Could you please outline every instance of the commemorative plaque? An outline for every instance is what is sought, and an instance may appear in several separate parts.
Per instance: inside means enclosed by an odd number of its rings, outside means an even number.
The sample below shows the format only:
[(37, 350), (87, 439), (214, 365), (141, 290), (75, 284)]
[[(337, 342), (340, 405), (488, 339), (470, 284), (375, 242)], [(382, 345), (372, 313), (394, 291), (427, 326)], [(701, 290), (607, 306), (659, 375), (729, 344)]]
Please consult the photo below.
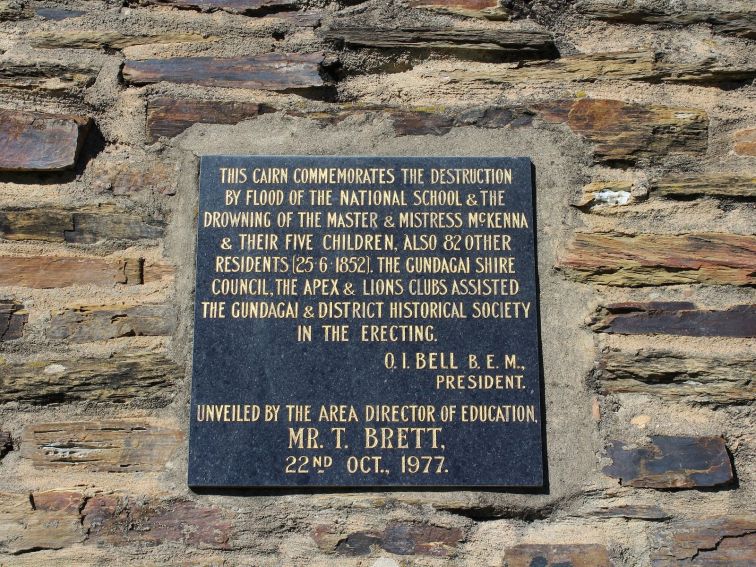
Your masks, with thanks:
[(484, 486), (537, 487), (543, 484), (540, 348), (539, 343), (532, 168), (529, 158), (440, 157), (205, 156), (201, 158), (196, 265), (195, 314), (188, 484), (195, 487), (316, 486)]

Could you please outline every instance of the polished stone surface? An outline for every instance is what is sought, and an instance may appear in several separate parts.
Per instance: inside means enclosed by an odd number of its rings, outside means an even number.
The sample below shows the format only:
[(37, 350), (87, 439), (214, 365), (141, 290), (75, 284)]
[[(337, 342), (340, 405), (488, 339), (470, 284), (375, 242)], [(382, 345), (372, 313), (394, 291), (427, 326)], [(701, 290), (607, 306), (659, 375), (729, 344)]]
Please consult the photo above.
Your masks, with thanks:
[[(479, 486), (542, 487), (543, 469), (540, 357), (532, 167), (529, 158), (240, 156), (204, 156), (201, 161), (189, 471), (189, 484), (194, 487), (291, 486)], [(297, 228), (203, 228), (204, 212), (249, 210), (243, 202), (251, 181), (236, 185), (220, 183), (218, 167), (253, 169), (275, 167), (289, 168), (336, 167), (386, 168), (395, 171), (396, 183), (370, 186), (404, 191), (409, 203), (415, 190), (460, 190), (463, 206), (342, 206), (318, 207), (287, 205), (258, 208), (276, 212), (317, 210), (325, 212), (363, 211), (377, 212), (381, 221), (375, 229)], [(210, 289), (215, 278), (265, 278), (272, 293), (275, 279), (297, 277), (301, 293), (305, 279), (319, 277), (338, 279), (339, 296), (227, 297), (226, 318), (203, 318), (203, 302), (217, 300)], [(498, 210), (522, 212), (528, 228), (407, 228), (385, 227), (386, 214), (397, 220), (399, 212), (460, 212), (466, 221), (468, 212), (493, 212)], [(324, 342), (320, 328), (324, 321), (303, 318), (304, 309), (329, 301), (384, 301), (384, 317), (343, 319), (324, 322), (350, 326), (350, 342)], [(400, 168), (511, 168), (513, 182), (507, 185), (403, 183)], [(453, 279), (517, 279), (520, 291), (511, 295), (445, 295), (419, 296), (410, 294), (408, 280), (444, 279), (449, 289)], [(399, 256), (403, 262), (409, 256), (470, 257), (473, 274), (378, 274), (377, 256)], [(315, 259), (312, 274), (216, 273), (216, 255), (286, 256), (290, 268), (307, 255)], [(466, 318), (392, 320), (387, 313), (390, 301), (441, 301), (462, 303)], [(359, 327), (385, 324), (434, 325), (436, 342), (361, 342)], [(320, 244), (324, 234), (394, 234), (397, 251), (324, 252)], [(233, 301), (298, 301), (298, 319), (232, 319), (227, 313)], [(436, 375), (523, 375), (520, 389), (437, 389)], [(365, 422), (365, 405), (434, 405), (436, 422)], [(318, 274), (317, 258), (337, 255), (363, 256), (370, 259), (370, 274)], [(383, 359), (389, 351), (412, 367), (418, 353), (445, 353), (444, 365), (453, 353), (455, 369), (386, 369)], [(500, 422), (461, 422), (463, 406), (499, 407), (504, 416), (533, 410), (534, 419)], [(235, 248), (239, 233), (278, 233), (279, 250), (241, 252)], [(511, 235), (511, 251), (464, 251), (466, 235)], [(474, 274), (475, 257), (514, 257), (515, 274)], [(365, 296), (362, 282), (380, 278), (404, 280), (402, 295)], [(517, 311), (520, 318), (472, 318), (474, 302), (510, 302), (510, 317)], [(359, 421), (342, 422), (319, 421), (320, 407), (333, 404), (354, 407)], [(436, 252), (403, 250), (403, 235), (437, 234), (439, 243)], [(505, 189), (504, 207), (468, 205), (468, 195), (491, 189)], [(285, 233), (313, 234), (314, 251), (284, 250)], [(317, 428), (318, 434), (311, 448), (290, 447), (290, 429)], [(393, 437), (380, 448), (366, 447), (366, 428), (375, 428), (379, 441), (381, 427), (390, 427)], [(289, 422), (286, 406), (312, 405), (311, 422)], [(259, 185), (259, 189), (324, 189), (325, 185), (293, 183), (291, 173), (286, 185)], [(471, 353), (482, 362), (490, 353), (497, 368), (471, 370), (466, 362)], [(296, 324), (311, 324), (315, 330), (312, 342), (296, 342)], [(241, 421), (198, 421), (198, 415), (212, 413), (220, 405), (225, 417)], [(445, 235), (460, 236), (461, 250), (442, 250)], [(227, 189), (242, 190), (238, 206), (224, 204)], [(396, 448), (400, 427), (427, 429), (407, 431), (407, 449)], [(264, 422), (265, 406), (279, 406), (278, 420)], [(454, 420), (441, 422), (441, 407), (454, 406)], [(367, 188), (365, 184), (331, 186), (338, 203), (338, 188)], [(516, 368), (505, 368), (505, 355), (516, 355)], [(263, 410), (259, 421), (242, 421), (253, 417), (255, 405)], [(234, 249), (222, 250), (222, 238), (229, 237)], [(343, 427), (340, 447), (332, 428)], [(347, 283), (353, 285), (354, 296), (343, 294)], [(523, 317), (523, 304), (529, 304), (529, 317)], [(410, 473), (418, 462), (419, 472)]]

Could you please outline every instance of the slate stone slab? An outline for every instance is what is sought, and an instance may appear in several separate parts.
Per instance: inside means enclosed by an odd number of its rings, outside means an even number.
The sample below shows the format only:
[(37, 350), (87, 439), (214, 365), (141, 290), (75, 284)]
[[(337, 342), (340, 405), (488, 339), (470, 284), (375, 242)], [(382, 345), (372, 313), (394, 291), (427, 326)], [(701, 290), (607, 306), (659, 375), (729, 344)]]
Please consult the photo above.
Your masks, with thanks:
[(149, 140), (153, 142), (158, 140), (161, 136), (174, 137), (196, 123), (227, 124), (234, 124), (246, 119), (257, 116), (262, 110), (261, 105), (254, 103), (232, 101), (179, 99), (168, 97), (159, 97), (148, 101), (147, 114), (147, 128)]
[(710, 487), (729, 484), (733, 479), (733, 472), (731, 463), (724, 441), (721, 437), (693, 437), (653, 436), (650, 445), (636, 448), (629, 448), (620, 442), (613, 442), (606, 451), (612, 460), (612, 464), (604, 468), (604, 473), (620, 480), (623, 485), (629, 486), (660, 489)]
[(171, 305), (157, 304), (130, 305), (126, 304), (105, 304), (103, 305), (80, 305), (53, 312), (47, 332), (47, 336), (52, 339), (78, 343), (134, 336), (163, 336), (170, 335), (175, 327), (177, 316), (175, 309)]
[(323, 33), (324, 39), (350, 47), (370, 48), (450, 51), (463, 56), (483, 53), (502, 58), (535, 59), (558, 57), (558, 53), (550, 33), (538, 30), (510, 29), (493, 31), (486, 29), (468, 29), (402, 28), (396, 29), (367, 27), (364, 23), (360, 25), (337, 24)]
[(22, 435), (22, 457), (30, 460), (36, 469), (63, 469), (118, 473), (157, 471), (163, 470), (168, 460), (183, 440), (183, 434), (176, 429), (164, 427), (149, 420), (120, 420), (110, 419), (99, 421), (43, 423), (30, 425), (25, 428)]
[[(539, 486), (543, 484), (541, 390), (531, 161), (526, 158), (242, 156), (202, 156), (201, 161), (196, 270), (194, 349), (190, 427), (189, 485), (196, 487), (253, 486)], [(511, 272), (442, 273), (435, 269), (410, 272), (410, 262), (469, 260), (471, 266), (513, 256)], [(456, 178), (453, 183), (430, 180), (432, 170), (510, 171), (511, 179)], [(326, 176), (352, 170), (380, 170), (386, 177), (336, 182), (297, 178), (296, 172), (325, 172)], [(460, 312), (421, 316), (391, 311), (391, 303), (457, 305)], [(445, 376), (502, 376), (498, 387), (450, 388)], [(395, 196), (404, 195), (407, 201), (343, 202), (343, 195), (373, 189)], [(376, 224), (344, 226), (333, 220), (347, 213), (375, 214)], [(382, 311), (328, 312), (337, 303), (385, 305)], [(510, 219), (505, 226), (468, 224), (468, 214)], [(508, 305), (508, 315), (472, 316), (485, 304)], [(300, 189), (309, 200), (333, 188), (330, 203), (288, 201)], [(434, 200), (455, 191), (461, 203), (413, 202), (417, 192)], [(348, 341), (325, 337), (326, 326), (348, 326)], [(495, 291), (458, 287), (483, 280), (505, 282)], [(224, 281), (255, 281), (254, 287), (236, 292), (223, 291)], [(356, 238), (384, 238), (385, 249), (358, 247)], [(402, 169), (427, 171), (425, 183), (403, 178)], [(318, 211), (324, 216), (320, 227), (295, 224)], [(482, 203), (482, 192), (503, 191), (504, 202)], [(311, 249), (290, 248), (291, 241), (312, 235)], [(383, 268), (379, 258), (398, 258), (399, 273)], [(295, 294), (279, 291), (279, 281), (298, 280)], [(258, 235), (255, 246), (242, 248), (239, 233)], [(431, 335), (401, 336), (401, 328), (432, 330)], [(493, 357), (484, 366), (471, 365), (469, 355)], [(270, 171), (286, 172), (287, 181), (258, 175)], [(289, 212), (298, 221), (287, 227), (276, 226)], [(238, 226), (264, 219), (267, 212), (271, 226)], [(306, 290), (323, 278), (327, 292)], [(274, 304), (278, 317), (262, 315), (267, 304)], [(418, 363), (436, 352), (433, 369)], [(305, 406), (312, 408), (309, 421), (295, 412)], [(448, 225), (457, 213), (465, 221), (459, 228)], [(267, 205), (257, 199), (275, 199), (277, 189), (283, 201)], [(371, 286), (393, 280), (391, 292)], [(377, 407), (390, 413), (377, 418), (368, 412)], [(418, 228), (416, 217), (437, 219)], [(298, 328), (311, 328), (312, 337), (300, 337)], [(337, 237), (354, 245), (333, 248)], [(411, 413), (410, 407), (424, 407), (426, 416)], [(489, 245), (471, 244), (475, 238), (488, 239)], [(338, 258), (350, 258), (337, 273)], [(343, 428), (339, 443), (332, 428)], [(277, 247), (269, 244), (270, 235), (277, 237)], [(486, 420), (474, 417), (476, 410), (486, 415)], [(339, 415), (327, 417), (335, 406)]]
[(161, 59), (129, 60), (125, 62), (122, 74), (125, 81), (130, 84), (141, 85), (156, 83), (163, 81), (182, 84), (194, 84), (206, 86), (248, 89), (277, 90), (300, 89), (323, 86), (324, 82), (320, 74), (320, 66), (323, 60), (323, 53), (303, 54), (267, 53), (254, 56), (228, 58), (206, 57), (180, 57)]
[(169, 403), (176, 390), (176, 383), (183, 377), (183, 370), (163, 354), (126, 351), (107, 358), (88, 358), (68, 359), (57, 357), (38, 362), (8, 363), (0, 364), (0, 403), (16, 402), (33, 405), (57, 404), (81, 401), (96, 401), (124, 405), (147, 405), (151, 407), (163, 407)]
[(756, 305), (737, 305), (724, 310), (707, 310), (698, 308), (690, 302), (626, 302), (612, 304), (599, 308), (591, 321), (591, 327), (595, 332), (626, 334), (660, 334), (692, 336), (756, 337)]
[(59, 115), (35, 113), (26, 113), (0, 109), (0, 171), (53, 171), (73, 168), (91, 122), (89, 118), (75, 115)]
[(555, 545), (543, 544), (520, 544), (505, 550), (505, 564), (509, 567), (611, 567), (612, 563), (609, 557), (608, 551), (604, 546), (597, 544), (559, 544)]
[(280, 10), (294, 9), (298, 6), (295, 0), (144, 0), (144, 4), (172, 6), (181, 9), (194, 9), (204, 11), (210, 11), (221, 10), (233, 13), (249, 15), (264, 15), (269, 12), (274, 12)]
[(713, 285), (728, 285), (751, 286), (756, 285), (756, 278), (753, 266), (753, 260), (756, 249), (756, 236), (719, 233), (699, 233), (675, 235), (658, 234), (616, 235), (612, 233), (576, 233), (557, 262), (557, 267), (565, 271), (567, 276), (579, 282), (616, 286), (639, 287), (661, 285), (703, 283)]
[(24, 305), (11, 300), (6, 300), (0, 299), (0, 342), (18, 339), (22, 337), (25, 325), (28, 321), (28, 312), (24, 309)]

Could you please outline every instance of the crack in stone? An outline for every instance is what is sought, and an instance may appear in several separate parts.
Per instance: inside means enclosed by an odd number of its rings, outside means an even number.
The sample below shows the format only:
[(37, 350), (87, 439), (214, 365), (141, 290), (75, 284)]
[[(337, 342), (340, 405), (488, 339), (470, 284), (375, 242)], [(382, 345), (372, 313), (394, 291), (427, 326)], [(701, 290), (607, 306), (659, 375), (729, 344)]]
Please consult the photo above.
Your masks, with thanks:
[(756, 534), (756, 530), (747, 530), (743, 532), (738, 534), (726, 534), (719, 537), (714, 543), (711, 547), (697, 547), (696, 552), (689, 558), (691, 561), (695, 559), (702, 553), (710, 552), (718, 550), (718, 549), (725, 539), (738, 539), (752, 534)]

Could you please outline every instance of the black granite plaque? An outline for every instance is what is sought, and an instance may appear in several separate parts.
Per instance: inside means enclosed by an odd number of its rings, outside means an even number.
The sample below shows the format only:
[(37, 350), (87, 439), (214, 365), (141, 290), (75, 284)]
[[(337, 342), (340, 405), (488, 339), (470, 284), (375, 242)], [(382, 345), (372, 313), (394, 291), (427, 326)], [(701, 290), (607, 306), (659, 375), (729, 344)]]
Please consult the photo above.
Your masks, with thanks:
[(528, 158), (448, 157), (203, 156), (201, 161), (196, 268), (195, 322), (188, 482), (192, 486), (541, 486), (543, 482), (541, 390), (531, 162)]

